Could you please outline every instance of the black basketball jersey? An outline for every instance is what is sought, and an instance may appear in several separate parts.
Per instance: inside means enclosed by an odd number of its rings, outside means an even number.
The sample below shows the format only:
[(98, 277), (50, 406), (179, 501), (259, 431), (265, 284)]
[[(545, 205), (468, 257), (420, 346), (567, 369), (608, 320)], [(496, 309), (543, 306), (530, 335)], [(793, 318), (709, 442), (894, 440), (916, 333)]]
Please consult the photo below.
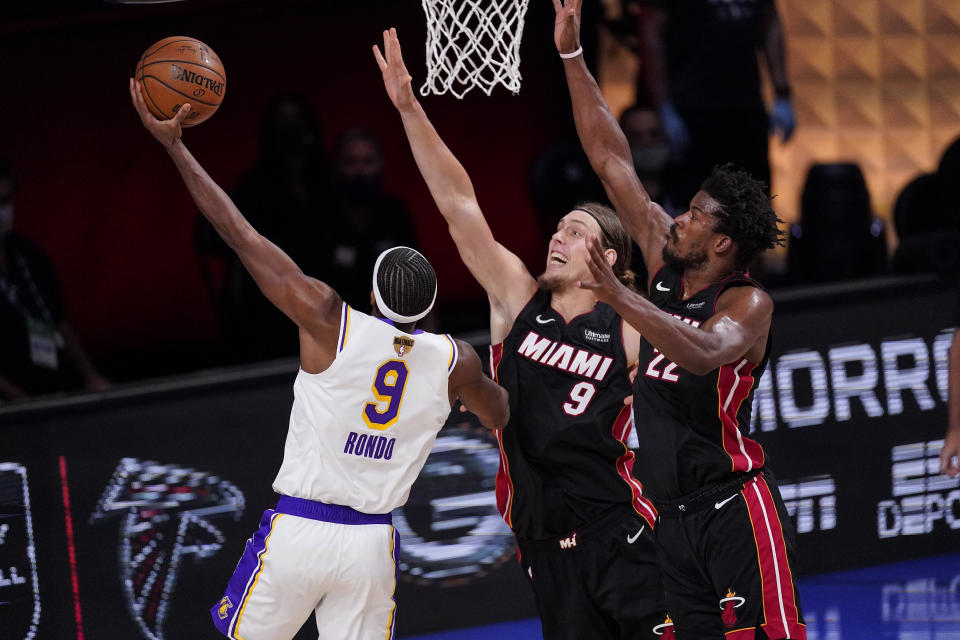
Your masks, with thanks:
[[(769, 358), (770, 337), (759, 364), (740, 358), (702, 376), (693, 374), (667, 359), (645, 339), (641, 339), (638, 372), (634, 386), (634, 408), (640, 446), (638, 450), (638, 474), (648, 494), (656, 499), (668, 500), (683, 497), (711, 484), (729, 479), (735, 472), (748, 472), (764, 465), (764, 453), (760, 445), (746, 436), (750, 423), (753, 395)], [(649, 299), (659, 308), (697, 328), (714, 314), (717, 298), (728, 288), (742, 286), (761, 287), (758, 283), (742, 273), (734, 273), (684, 299), (682, 271), (666, 265), (651, 280)]]
[(495, 380), (510, 392), (510, 423), (497, 433), (502, 457), (496, 483), (497, 506), (509, 526), (522, 538), (541, 539), (565, 535), (619, 504), (633, 509), (653, 526), (656, 515), (651, 503), (641, 495), (641, 485), (632, 475), (634, 455), (625, 444), (632, 425), (631, 410), (622, 403), (630, 392), (620, 316), (609, 306), (600, 302), (589, 312), (573, 318), (568, 324), (551, 306), (551, 293), (538, 291), (521, 311), (503, 343), (491, 346), (491, 370)]

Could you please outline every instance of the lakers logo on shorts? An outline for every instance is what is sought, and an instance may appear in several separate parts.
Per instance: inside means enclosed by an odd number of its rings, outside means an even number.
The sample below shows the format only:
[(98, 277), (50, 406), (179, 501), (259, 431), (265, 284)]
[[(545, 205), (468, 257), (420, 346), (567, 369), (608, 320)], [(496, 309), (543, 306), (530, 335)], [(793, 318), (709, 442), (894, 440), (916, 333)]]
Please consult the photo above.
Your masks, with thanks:
[(218, 615), (221, 620), (226, 619), (228, 615), (228, 610), (233, 607), (233, 603), (231, 601), (228, 596), (224, 596), (220, 601), (218, 607)]

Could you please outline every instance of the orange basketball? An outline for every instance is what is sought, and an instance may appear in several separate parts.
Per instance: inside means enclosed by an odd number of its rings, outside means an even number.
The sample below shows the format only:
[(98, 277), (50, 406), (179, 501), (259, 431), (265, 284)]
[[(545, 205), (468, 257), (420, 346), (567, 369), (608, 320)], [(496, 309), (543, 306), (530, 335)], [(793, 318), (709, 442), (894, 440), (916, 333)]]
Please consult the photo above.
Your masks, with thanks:
[(163, 120), (171, 118), (184, 103), (190, 103), (191, 109), (183, 123), (185, 127), (198, 124), (209, 118), (218, 108), (224, 96), (226, 85), (225, 71), (219, 58), (210, 47), (196, 39), (182, 36), (174, 36), (158, 41), (145, 52), (138, 63), (135, 77), (140, 82), (147, 107), (157, 118)]

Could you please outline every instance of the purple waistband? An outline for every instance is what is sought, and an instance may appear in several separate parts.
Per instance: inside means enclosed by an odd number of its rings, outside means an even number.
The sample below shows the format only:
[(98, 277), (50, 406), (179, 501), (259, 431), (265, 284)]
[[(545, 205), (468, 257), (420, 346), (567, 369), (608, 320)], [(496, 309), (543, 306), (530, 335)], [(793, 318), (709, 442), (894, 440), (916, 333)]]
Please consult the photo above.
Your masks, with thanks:
[(346, 506), (324, 503), (317, 501), (287, 496), (280, 496), (275, 511), (282, 513), (322, 521), (350, 525), (381, 524), (392, 524), (392, 517), (391, 513), (383, 514), (369, 514), (363, 513)]

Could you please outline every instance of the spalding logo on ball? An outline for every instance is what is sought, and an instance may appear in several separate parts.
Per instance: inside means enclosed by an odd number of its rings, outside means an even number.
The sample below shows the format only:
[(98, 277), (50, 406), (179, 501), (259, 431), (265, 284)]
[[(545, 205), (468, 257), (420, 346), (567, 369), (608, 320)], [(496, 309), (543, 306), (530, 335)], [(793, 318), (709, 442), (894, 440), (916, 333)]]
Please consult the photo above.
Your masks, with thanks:
[(193, 38), (181, 36), (164, 38), (148, 48), (138, 63), (135, 76), (140, 83), (147, 107), (156, 118), (163, 120), (171, 118), (185, 102), (192, 107), (182, 124), (186, 127), (198, 124), (209, 118), (219, 107), (224, 97), (226, 85), (225, 71), (219, 58), (208, 45)]

